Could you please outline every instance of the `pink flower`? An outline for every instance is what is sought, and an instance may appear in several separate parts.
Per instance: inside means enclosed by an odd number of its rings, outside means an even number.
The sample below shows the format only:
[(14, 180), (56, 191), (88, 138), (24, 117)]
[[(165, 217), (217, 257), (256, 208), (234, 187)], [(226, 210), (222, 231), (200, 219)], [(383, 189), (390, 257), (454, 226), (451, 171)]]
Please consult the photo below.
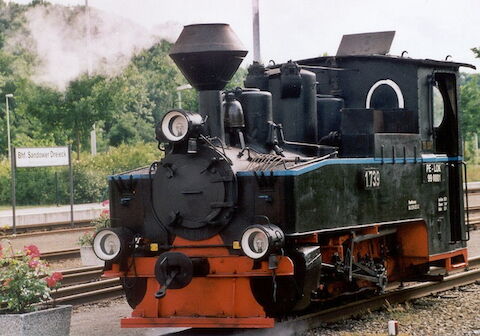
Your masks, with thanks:
[(46, 283), (49, 288), (53, 288), (57, 286), (58, 281), (62, 280), (63, 279), (63, 275), (59, 272), (55, 272), (50, 276), (45, 278)]
[(104, 206), (109, 206), (109, 200), (108, 199), (106, 200), (101, 203), (102, 205), (102, 206), (106, 207)]
[(33, 259), (28, 262), (28, 266), (31, 268), (36, 268), (39, 264), (39, 260), (35, 259)]
[(46, 277), (45, 280), (47, 284), (48, 287), (51, 288), (55, 287), (57, 283), (57, 281), (52, 277)]
[(33, 245), (28, 245), (30, 246), (25, 246), (24, 249), (26, 253), (26, 255), (30, 256), (33, 258), (40, 257), (40, 252), (37, 246)]
[(53, 280), (58, 281), (62, 280), (63, 278), (63, 276), (61, 272), (54, 272), (51, 277)]

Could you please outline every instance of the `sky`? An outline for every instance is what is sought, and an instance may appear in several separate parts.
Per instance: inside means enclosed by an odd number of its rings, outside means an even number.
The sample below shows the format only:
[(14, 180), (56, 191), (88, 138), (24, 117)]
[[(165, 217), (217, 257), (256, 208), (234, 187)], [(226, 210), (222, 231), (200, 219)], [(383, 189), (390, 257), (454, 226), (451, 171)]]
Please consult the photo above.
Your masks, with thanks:
[[(475, 64), (480, 69), (480, 59), (475, 59), (470, 49), (480, 45), (480, 1), (476, 0), (404, 0), (400, 1), (382, 0), (260, 0), (260, 27), (262, 60), (266, 63), (271, 59), (281, 62), (318, 56), (326, 53), (334, 55), (343, 34), (395, 30), (396, 34), (390, 53), (399, 56), (404, 50), (408, 51), (408, 57), (443, 60), (447, 55), (451, 55), (453, 61)], [(237, 34), (247, 49), (252, 50), (252, 0), (88, 0), (89, 5), (110, 13), (127, 18), (149, 29), (159, 26), (170, 26), (174, 39), (179, 34), (183, 25), (198, 23), (229, 23)], [(82, 5), (87, 0), (50, 0), (50, 2), (68, 5)], [(252, 51), (247, 57), (247, 63), (251, 62)], [(15, 0), (20, 3), (28, 3), (28, 0)]]

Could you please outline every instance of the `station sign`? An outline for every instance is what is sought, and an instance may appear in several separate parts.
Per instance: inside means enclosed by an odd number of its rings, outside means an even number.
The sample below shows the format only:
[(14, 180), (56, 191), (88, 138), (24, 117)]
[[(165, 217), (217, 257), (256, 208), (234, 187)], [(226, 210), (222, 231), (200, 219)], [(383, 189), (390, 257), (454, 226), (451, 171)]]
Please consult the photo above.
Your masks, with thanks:
[(58, 166), (69, 166), (69, 149), (66, 145), (65, 147), (44, 147), (22, 148), (15, 148), (15, 167), (35, 167)]

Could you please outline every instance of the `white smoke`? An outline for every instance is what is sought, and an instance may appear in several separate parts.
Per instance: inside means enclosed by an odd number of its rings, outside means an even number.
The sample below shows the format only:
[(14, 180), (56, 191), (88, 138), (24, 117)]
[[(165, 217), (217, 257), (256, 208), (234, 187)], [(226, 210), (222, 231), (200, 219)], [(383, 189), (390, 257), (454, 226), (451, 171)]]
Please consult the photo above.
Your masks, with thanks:
[(37, 54), (40, 61), (32, 78), (35, 82), (52, 86), (61, 90), (65, 89), (69, 82), (83, 73), (98, 74), (113, 76), (119, 73), (128, 63), (131, 57), (143, 50), (149, 48), (162, 39), (174, 41), (181, 31), (181, 26), (177, 23), (169, 22), (149, 30), (124, 18), (112, 15), (91, 7), (87, 12), (83, 6), (68, 7), (57, 5), (41, 5), (30, 8), (26, 13), (26, 27), (29, 32), (22, 32), (9, 39), (9, 46), (13, 48), (23, 47)]

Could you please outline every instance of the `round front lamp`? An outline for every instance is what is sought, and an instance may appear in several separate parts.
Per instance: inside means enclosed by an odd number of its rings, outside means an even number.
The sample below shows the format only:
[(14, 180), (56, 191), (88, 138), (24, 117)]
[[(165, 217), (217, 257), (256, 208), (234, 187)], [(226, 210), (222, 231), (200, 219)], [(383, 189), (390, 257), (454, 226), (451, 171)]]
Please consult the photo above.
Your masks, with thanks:
[(127, 249), (131, 239), (130, 238), (128, 233), (120, 228), (108, 228), (99, 231), (95, 234), (93, 242), (93, 248), (94, 252), (99, 259), (106, 261), (114, 261), (118, 259), (122, 256)]
[(249, 257), (253, 259), (261, 259), (267, 256), (271, 253), (283, 247), (285, 239), (283, 231), (275, 225), (270, 224), (268, 225), (254, 225), (247, 228), (242, 235), (241, 246), (244, 253)]
[(203, 122), (200, 114), (192, 112), (180, 110), (173, 110), (166, 113), (159, 125), (157, 127), (157, 141), (166, 140), (170, 142), (178, 142), (183, 140), (188, 137), (196, 136), (198, 134)]

